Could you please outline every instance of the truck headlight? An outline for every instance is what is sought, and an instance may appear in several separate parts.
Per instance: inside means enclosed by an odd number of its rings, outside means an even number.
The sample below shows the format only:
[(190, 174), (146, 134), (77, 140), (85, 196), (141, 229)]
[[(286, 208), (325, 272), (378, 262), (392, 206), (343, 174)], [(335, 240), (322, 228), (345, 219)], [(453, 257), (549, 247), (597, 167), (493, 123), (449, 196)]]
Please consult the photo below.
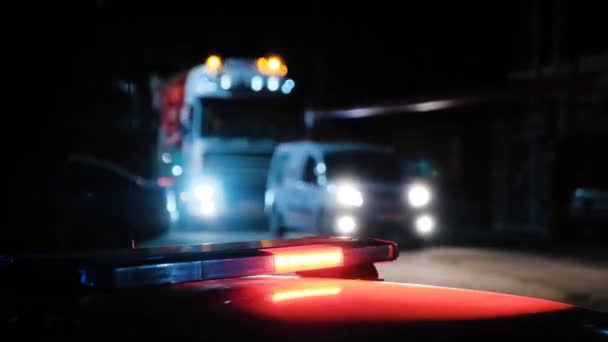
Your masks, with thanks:
[(195, 185), (192, 189), (192, 197), (195, 200), (193, 204), (197, 214), (207, 218), (211, 218), (215, 216), (220, 208), (222, 198), (221, 190), (218, 184), (214, 182), (202, 182)]
[(339, 204), (344, 206), (359, 207), (363, 206), (363, 196), (362, 192), (357, 189), (354, 185), (348, 184), (340, 184), (342, 185), (337, 185), (336, 190), (336, 200)]
[(431, 196), (431, 191), (429, 187), (423, 184), (412, 184), (407, 190), (407, 199), (409, 203), (412, 207), (417, 208), (423, 207), (429, 204), (431, 200), (432, 194)]
[(212, 217), (216, 215), (217, 209), (215, 203), (211, 201), (207, 200), (203, 200), (200, 205), (200, 214), (208, 218)]
[(203, 183), (198, 185), (194, 188), (194, 196), (199, 200), (208, 200), (212, 199), (215, 195), (216, 194), (216, 190), (212, 185)]

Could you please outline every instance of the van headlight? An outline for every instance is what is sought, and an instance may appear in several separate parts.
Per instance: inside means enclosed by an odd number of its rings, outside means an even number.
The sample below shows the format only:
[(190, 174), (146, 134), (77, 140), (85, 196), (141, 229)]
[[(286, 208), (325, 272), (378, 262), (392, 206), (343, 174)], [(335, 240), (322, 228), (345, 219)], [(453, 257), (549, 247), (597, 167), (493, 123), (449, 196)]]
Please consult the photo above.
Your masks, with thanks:
[(357, 207), (361, 207), (364, 201), (362, 192), (355, 186), (351, 184), (338, 184), (335, 189), (335, 194), (337, 203), (343, 206)]
[(420, 208), (425, 206), (429, 204), (431, 200), (432, 196), (430, 187), (426, 185), (422, 184), (414, 184), (409, 186), (407, 190), (407, 200), (410, 205), (415, 208)]
[(429, 236), (433, 234), (435, 230), (436, 223), (434, 218), (430, 215), (426, 214), (420, 216), (416, 218), (415, 223), (414, 221), (416, 231), (419, 235), (420, 236)]

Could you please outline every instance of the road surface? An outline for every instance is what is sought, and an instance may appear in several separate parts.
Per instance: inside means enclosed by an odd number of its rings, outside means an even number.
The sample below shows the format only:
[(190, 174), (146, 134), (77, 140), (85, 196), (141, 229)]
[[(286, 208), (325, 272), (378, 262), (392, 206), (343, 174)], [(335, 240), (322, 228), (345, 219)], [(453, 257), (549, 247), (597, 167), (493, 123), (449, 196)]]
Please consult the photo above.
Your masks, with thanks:
[[(572, 258), (560, 258), (553, 255), (540, 255), (502, 249), (463, 247), (429, 247), (421, 249), (402, 250), (399, 259), (395, 262), (378, 264), (380, 276), (387, 281), (418, 283), (439, 286), (455, 287), (502, 292), (543, 298), (561, 301), (608, 312), (608, 265), (592, 264)], [(265, 231), (219, 231), (196, 232), (171, 232), (153, 240), (142, 243), (139, 247), (179, 244), (193, 244), (211, 242), (225, 242), (252, 241), (273, 238)], [(301, 237), (301, 234), (289, 234), (287, 238)]]

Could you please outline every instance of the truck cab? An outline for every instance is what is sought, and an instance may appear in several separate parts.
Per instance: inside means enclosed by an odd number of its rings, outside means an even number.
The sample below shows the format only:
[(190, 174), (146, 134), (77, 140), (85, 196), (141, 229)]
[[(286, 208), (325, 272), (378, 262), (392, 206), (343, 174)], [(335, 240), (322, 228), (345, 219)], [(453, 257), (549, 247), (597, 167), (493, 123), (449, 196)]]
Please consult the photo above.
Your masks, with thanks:
[(303, 111), (290, 95), (295, 85), (293, 80), (286, 77), (287, 68), (283, 60), (277, 56), (261, 57), (257, 59), (237, 58), (222, 59), (218, 56), (210, 56), (204, 64), (191, 69), (184, 81), (184, 107), (181, 111), (183, 140), (180, 152), (182, 164), (178, 165), (179, 177), (175, 187), (178, 215), (183, 223), (190, 227), (201, 227), (230, 222), (255, 222), (266, 220), (263, 210), (266, 175), (273, 151), (278, 143), (300, 136), (304, 132)]

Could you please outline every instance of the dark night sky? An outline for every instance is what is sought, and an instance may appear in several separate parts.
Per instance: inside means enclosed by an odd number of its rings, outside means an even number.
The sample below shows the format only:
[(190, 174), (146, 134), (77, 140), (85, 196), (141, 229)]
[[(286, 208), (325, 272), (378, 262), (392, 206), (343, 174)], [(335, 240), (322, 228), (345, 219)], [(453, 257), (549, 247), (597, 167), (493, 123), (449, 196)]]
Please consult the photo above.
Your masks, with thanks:
[(217, 52), (223, 55), (257, 55), (270, 51), (277, 52), (285, 56), (293, 76), (301, 86), (299, 90), (309, 95), (323, 89), (328, 103), (347, 103), (389, 98), (451, 88), (476, 86), (499, 82), (517, 54), (513, 50), (515, 44), (512, 32), (521, 32), (520, 20), (516, 15), (520, 9), (513, 5), (485, 5), (481, 7), (467, 8), (434, 4), (407, 6), (398, 15), (344, 16), (225, 16), (191, 15), (197, 11), (186, 11), (188, 16), (175, 14), (162, 16), (143, 15), (131, 16), (128, 9), (110, 5), (85, 9), (82, 16), (73, 20), (75, 26), (59, 37), (60, 45), (52, 51), (60, 62), (67, 62), (68, 71), (80, 90), (83, 80), (98, 83), (110, 77), (145, 80), (151, 72), (159, 72), (166, 75), (187, 68), (200, 61), (210, 52)]
[[(447, 91), (501, 86), (506, 71), (531, 65), (530, 50), (530, 17), (532, 1), (476, 2), (471, 3), (436, 1), (404, 3), (402, 9), (390, 9), (378, 6), (377, 10), (355, 12), (351, 15), (332, 15), (323, 10), (321, 15), (308, 9), (309, 13), (318, 15), (295, 16), (284, 7), (285, 14), (258, 16), (226, 15), (227, 10), (214, 9), (205, 2), (173, 2), (160, 7), (148, 8), (138, 5), (124, 6), (121, 2), (90, 1), (66, 8), (71, 15), (50, 17), (48, 37), (38, 36), (42, 43), (48, 45), (46, 60), (54, 65), (60, 79), (66, 83), (58, 89), (79, 93), (78, 99), (86, 102), (93, 94), (103, 92), (112, 80), (128, 78), (143, 82), (154, 72), (169, 75), (198, 63), (211, 51), (225, 55), (257, 55), (269, 52), (277, 52), (285, 56), (300, 93), (327, 104), (352, 104)], [(574, 24), (575, 40), (564, 34), (565, 40), (574, 41), (579, 50), (592, 50), (601, 44), (600, 20), (593, 20), (593, 8), (564, 1), (563, 6), (567, 21)], [(544, 45), (550, 42), (551, 2), (540, 1)]]
[[(12, 71), (32, 73), (28, 86), (36, 89), (35, 101), (24, 102), (34, 106), (27, 115), (19, 115), (17, 119), (24, 119), (22, 127), (29, 127), (30, 118), (38, 118), (40, 137), (53, 137), (44, 140), (52, 160), (56, 144), (75, 145), (68, 131), (61, 131), (67, 118), (86, 118), (94, 116), (90, 110), (102, 108), (103, 116), (124, 112), (129, 102), (117, 91), (116, 80), (130, 78), (145, 88), (150, 74), (170, 75), (199, 63), (212, 51), (227, 56), (247, 55), (254, 56), (273, 51), (284, 56), (297, 83), (296, 92), (312, 104), (345, 106), (454, 91), (463, 92), (503, 86), (506, 71), (531, 66), (530, 25), (531, 1), (452, 2), (440, 1), (408, 2), (401, 8), (354, 8), (355, 13), (337, 15), (324, 8), (301, 11), (288, 8), (286, 4), (265, 15), (227, 15), (227, 8), (220, 10), (210, 7), (208, 2), (171, 2), (151, 8), (138, 3), (127, 6), (121, 2), (81, 1), (20, 19), (20, 32), (32, 39), (26, 41), (14, 35), (15, 43), (28, 48), (15, 55), (17, 61)], [(562, 1), (565, 24), (562, 34), (565, 50), (580, 53), (605, 48), (602, 12), (586, 3)], [(548, 60), (550, 56), (552, 1), (538, 1), (542, 24), (543, 59)], [(36, 106), (44, 102), (44, 110)]]

